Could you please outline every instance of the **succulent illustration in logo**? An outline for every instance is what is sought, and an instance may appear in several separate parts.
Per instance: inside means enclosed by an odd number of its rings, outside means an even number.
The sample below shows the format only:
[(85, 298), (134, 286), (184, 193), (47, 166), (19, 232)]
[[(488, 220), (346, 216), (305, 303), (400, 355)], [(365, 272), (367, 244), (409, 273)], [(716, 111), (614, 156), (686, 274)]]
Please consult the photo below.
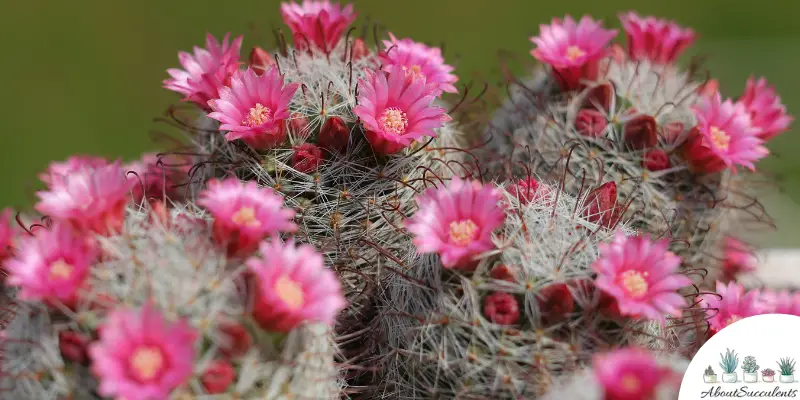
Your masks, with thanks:
[(758, 372), (759, 366), (754, 356), (747, 356), (744, 360), (742, 365), (742, 369), (744, 372), (744, 382), (749, 383), (754, 383), (758, 381)]
[(717, 381), (717, 375), (711, 366), (709, 365), (705, 370), (704, 372), (703, 379), (705, 383), (716, 383)]
[(739, 358), (737, 353), (730, 349), (726, 349), (726, 354), (720, 354), (721, 360), (719, 364), (723, 372), (722, 377), (723, 382), (729, 383), (733, 383), (737, 382), (738, 378), (736, 372), (739, 362)]
[(779, 369), (780, 373), (779, 381), (782, 383), (790, 383), (794, 381), (794, 375), (796, 361), (792, 358), (787, 358), (781, 358), (778, 362)]

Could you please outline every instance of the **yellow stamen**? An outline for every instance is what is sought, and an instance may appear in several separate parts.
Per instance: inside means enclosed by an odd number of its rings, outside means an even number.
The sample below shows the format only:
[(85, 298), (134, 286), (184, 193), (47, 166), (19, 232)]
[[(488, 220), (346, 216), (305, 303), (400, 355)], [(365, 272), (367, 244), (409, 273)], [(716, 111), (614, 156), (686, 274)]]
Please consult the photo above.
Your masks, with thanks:
[(137, 349), (133, 354), (131, 358), (131, 366), (141, 380), (147, 380), (153, 379), (164, 366), (164, 360), (163, 355), (160, 349), (153, 347), (146, 347), (144, 346)]
[(261, 222), (256, 218), (256, 214), (254, 208), (250, 207), (241, 207), (232, 217), (233, 222), (240, 226), (244, 226), (256, 228), (261, 226)]
[(266, 107), (259, 103), (258, 103), (253, 107), (251, 108), (246, 118), (241, 124), (251, 127), (255, 127), (272, 120), (272, 110)]
[(640, 298), (646, 294), (649, 286), (647, 280), (645, 279), (646, 275), (634, 270), (628, 270), (621, 274), (621, 282), (628, 295), (634, 298)]
[(408, 121), (406, 113), (395, 107), (384, 110), (379, 119), (379, 122), (382, 128), (386, 131), (400, 136), (406, 132)]
[(285, 275), (277, 279), (274, 289), (279, 298), (291, 309), (300, 309), (304, 303), (304, 292), (300, 284)]
[(478, 228), (476, 224), (470, 219), (450, 222), (449, 230), (449, 234), (451, 242), (459, 246), (468, 246), (475, 238)]

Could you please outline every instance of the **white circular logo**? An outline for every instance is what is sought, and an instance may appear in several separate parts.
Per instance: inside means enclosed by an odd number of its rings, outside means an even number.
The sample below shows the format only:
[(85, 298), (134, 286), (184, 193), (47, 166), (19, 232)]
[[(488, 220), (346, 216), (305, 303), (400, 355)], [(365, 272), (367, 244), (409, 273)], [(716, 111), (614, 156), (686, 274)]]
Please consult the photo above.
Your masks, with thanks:
[(800, 317), (780, 314), (766, 314), (749, 317), (736, 322), (723, 329), (708, 340), (691, 361), (682, 382), (678, 400), (715, 399), (735, 398), (739, 399), (790, 398), (800, 398)]

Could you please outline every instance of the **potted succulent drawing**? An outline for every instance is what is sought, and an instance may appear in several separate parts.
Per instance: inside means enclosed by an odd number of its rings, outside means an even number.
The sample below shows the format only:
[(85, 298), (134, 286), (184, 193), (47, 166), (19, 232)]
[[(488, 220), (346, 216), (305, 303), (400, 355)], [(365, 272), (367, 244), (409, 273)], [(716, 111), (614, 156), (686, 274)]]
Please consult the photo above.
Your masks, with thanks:
[(715, 372), (711, 366), (710, 365), (705, 369), (703, 379), (705, 383), (716, 383), (717, 381), (717, 376)]
[(756, 361), (755, 357), (751, 356), (747, 356), (744, 360), (742, 365), (742, 369), (744, 373), (743, 378), (744, 382), (749, 383), (756, 383), (758, 380), (758, 372), (759, 366)]
[(736, 370), (738, 366), (739, 360), (737, 353), (730, 349), (726, 349), (726, 354), (720, 354), (721, 358), (720, 366), (723, 372), (722, 377), (722, 381), (726, 383), (733, 383), (737, 382), (737, 377)]
[(788, 358), (782, 358), (778, 363), (779, 369), (781, 374), (778, 380), (782, 383), (792, 383), (794, 380), (793, 374), (795, 370), (795, 360), (787, 357)]
[(774, 382), (775, 371), (769, 368), (768, 368), (761, 371), (762, 377), (762, 381), (765, 382)]

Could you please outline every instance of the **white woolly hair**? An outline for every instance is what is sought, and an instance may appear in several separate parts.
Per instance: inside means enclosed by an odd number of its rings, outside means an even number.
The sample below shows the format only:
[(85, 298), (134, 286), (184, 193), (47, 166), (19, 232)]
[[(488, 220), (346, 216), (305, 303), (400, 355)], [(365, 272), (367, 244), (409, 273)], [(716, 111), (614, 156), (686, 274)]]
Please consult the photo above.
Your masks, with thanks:
[[(598, 349), (635, 343), (665, 349), (671, 344), (655, 336), (670, 333), (671, 328), (648, 322), (630, 322), (622, 327), (589, 310), (597, 309), (600, 293), (573, 282), (594, 280), (591, 265), (599, 255), (598, 244), (610, 239), (615, 232), (590, 222), (582, 216), (587, 206), (585, 196), (577, 199), (551, 186), (552, 190), (528, 204), (520, 204), (516, 196), (503, 190), (504, 200), (510, 205), (504, 227), (495, 234), (497, 250), (484, 254), (478, 268), (471, 275), (444, 269), (436, 256), (419, 255), (402, 274), (391, 276), (385, 286), (383, 330), (388, 336), (388, 347), (383, 350), (389, 362), (386, 379), (377, 396), (384, 398), (528, 398), (542, 394), (553, 379), (582, 367)], [(542, 289), (551, 284), (566, 282), (581, 312), (570, 314), (562, 321), (546, 325), (542, 320), (537, 297)], [(511, 293), (519, 300), (520, 322), (513, 327), (494, 324), (482, 314), (482, 297), (494, 291)], [(490, 268), (499, 264), (516, 266), (518, 272), (513, 283), (489, 277)], [(621, 224), (616, 228), (632, 234), (627, 225)]]
[[(21, 303), (21, 310), (6, 331), (3, 388), (11, 388), (4, 398), (26, 400), (54, 400), (69, 396), (76, 399), (96, 399), (96, 380), (86, 367), (63, 360), (59, 350), (58, 335), (63, 329), (89, 334), (103, 323), (107, 312), (90, 306), (92, 302), (102, 304), (107, 295), (118, 300), (120, 307), (140, 307), (149, 302), (170, 319), (184, 318), (199, 334), (194, 375), (186, 387), (175, 393), (176, 398), (219, 399), (251, 398), (270, 399), (291, 398), (308, 399), (340, 399), (342, 384), (334, 360), (338, 352), (328, 327), (318, 324), (306, 324), (284, 335), (261, 331), (247, 316), (247, 299), (242, 295), (241, 274), (246, 267), (239, 261), (226, 259), (225, 253), (212, 243), (207, 219), (203, 212), (191, 205), (177, 205), (171, 212), (173, 223), (168, 226), (150, 218), (148, 206), (133, 206), (128, 209), (124, 233), (117, 236), (99, 238), (105, 259), (93, 267), (87, 283), (89, 288), (74, 312), (62, 307), (56, 311), (37, 303)], [(253, 338), (253, 345), (245, 355), (232, 362), (238, 373), (228, 395), (206, 395), (198, 379), (218, 352), (219, 346), (230, 340), (218, 327), (225, 322), (243, 323)]]

